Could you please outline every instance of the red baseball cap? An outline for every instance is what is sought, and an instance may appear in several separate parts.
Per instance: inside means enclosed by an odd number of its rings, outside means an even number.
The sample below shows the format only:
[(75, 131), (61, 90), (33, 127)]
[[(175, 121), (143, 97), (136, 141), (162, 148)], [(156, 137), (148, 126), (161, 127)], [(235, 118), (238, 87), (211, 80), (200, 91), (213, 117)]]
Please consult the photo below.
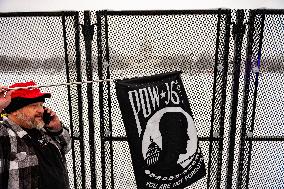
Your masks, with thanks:
[[(32, 88), (28, 89), (20, 89), (13, 91), (13, 93), (11, 95), (12, 100), (14, 98), (36, 98), (40, 97), (49, 98), (51, 97), (51, 94), (49, 93), (42, 93), (39, 88)], [(36, 83), (32, 81), (28, 81), (30, 82), (20, 83), (16, 83), (10, 86), (9, 87), (9, 88), (26, 87), (32, 86), (36, 86)]]
[[(29, 88), (25, 89), (18, 89), (13, 91), (11, 95), (11, 103), (4, 109), (6, 113), (10, 113), (15, 111), (23, 107), (36, 102), (45, 102), (45, 98), (50, 98), (51, 96), (51, 94), (49, 93), (45, 93), (41, 92), (39, 88)], [(26, 87), (32, 86), (36, 86), (36, 83), (32, 81), (28, 81), (30, 82), (20, 83), (16, 83), (10, 86), (9, 87), (9, 88)]]

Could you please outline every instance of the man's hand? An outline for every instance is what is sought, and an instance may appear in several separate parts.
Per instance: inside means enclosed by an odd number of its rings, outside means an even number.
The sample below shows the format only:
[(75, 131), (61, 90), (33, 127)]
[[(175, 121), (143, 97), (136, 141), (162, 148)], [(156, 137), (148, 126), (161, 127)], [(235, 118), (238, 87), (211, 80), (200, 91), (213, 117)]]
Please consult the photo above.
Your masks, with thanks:
[(49, 113), (51, 117), (51, 120), (49, 124), (45, 126), (47, 127), (49, 131), (54, 132), (58, 132), (62, 129), (62, 125), (58, 117), (55, 112), (54, 112), (49, 108), (45, 108), (46, 111), (47, 109), (47, 113)]
[(11, 96), (12, 90), (8, 91), (8, 87), (2, 86), (0, 83), (0, 113), (2, 112), (4, 108), (5, 108), (10, 104), (11, 100)]

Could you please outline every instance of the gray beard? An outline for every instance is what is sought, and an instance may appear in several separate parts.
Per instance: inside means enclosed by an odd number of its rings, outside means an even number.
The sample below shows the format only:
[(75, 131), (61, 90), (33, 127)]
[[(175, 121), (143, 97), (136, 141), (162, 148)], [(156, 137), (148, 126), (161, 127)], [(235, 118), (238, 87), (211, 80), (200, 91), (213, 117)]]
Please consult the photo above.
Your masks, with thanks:
[(44, 127), (45, 123), (44, 125), (44, 122), (36, 122), (36, 120), (34, 119), (28, 119), (24, 114), (20, 113), (16, 115), (17, 119), (21, 120), (21, 121), (26, 123), (30, 128), (34, 128), (40, 130)]

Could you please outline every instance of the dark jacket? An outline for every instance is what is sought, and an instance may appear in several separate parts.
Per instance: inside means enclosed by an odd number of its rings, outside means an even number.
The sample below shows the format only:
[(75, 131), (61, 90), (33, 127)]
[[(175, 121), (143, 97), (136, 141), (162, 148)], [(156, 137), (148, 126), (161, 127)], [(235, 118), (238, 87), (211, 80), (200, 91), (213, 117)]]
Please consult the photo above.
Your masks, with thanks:
[[(25, 137), (29, 137), (28, 136), (27, 132), (23, 130), (20, 126), (16, 125), (12, 122), (7, 119), (3, 119), (5, 120), (0, 124), (0, 189), (35, 189), (39, 188), (39, 171), (38, 160), (33, 147), (29, 146), (26, 141)], [(63, 127), (63, 131), (59, 134), (51, 133), (44, 129), (42, 131), (46, 136), (47, 140), (58, 148), (58, 149), (62, 154), (65, 154), (69, 151), (71, 147), (70, 140), (70, 136), (67, 129)], [(64, 163), (66, 167), (65, 156), (63, 155)], [(68, 179), (68, 175), (65, 175), (65, 179)]]

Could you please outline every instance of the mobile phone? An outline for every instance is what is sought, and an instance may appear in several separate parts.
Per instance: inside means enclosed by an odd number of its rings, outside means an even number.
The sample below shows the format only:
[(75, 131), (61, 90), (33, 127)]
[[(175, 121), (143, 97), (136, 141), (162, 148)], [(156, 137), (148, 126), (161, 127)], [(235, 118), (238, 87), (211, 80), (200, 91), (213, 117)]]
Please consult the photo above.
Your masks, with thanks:
[(50, 112), (49, 114), (45, 108), (44, 106), (45, 111), (44, 109), (43, 118), (43, 120), (46, 125), (48, 125), (49, 124), (51, 120), (51, 117)]

